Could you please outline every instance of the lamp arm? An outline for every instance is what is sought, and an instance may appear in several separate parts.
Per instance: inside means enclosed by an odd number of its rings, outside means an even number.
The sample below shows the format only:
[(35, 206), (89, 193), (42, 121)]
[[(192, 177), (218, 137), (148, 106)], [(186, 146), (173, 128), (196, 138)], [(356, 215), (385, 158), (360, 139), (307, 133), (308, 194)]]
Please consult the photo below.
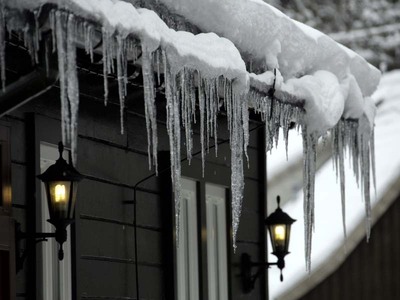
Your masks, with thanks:
[(55, 238), (59, 245), (59, 249), (58, 256), (59, 260), (62, 260), (64, 256), (63, 247), (63, 243), (67, 240), (67, 235), (66, 226), (68, 225), (61, 224), (65, 226), (56, 226), (56, 231), (51, 233), (47, 232), (34, 232), (32, 233), (22, 232), (20, 223), (16, 222), (15, 225), (15, 241), (17, 254), (16, 257), (16, 270), (17, 272), (22, 269), (24, 262), (28, 255), (28, 248), (26, 249), (20, 255), (20, 243), (22, 239), (30, 240), (34, 240), (35, 245), (38, 243), (48, 241), (48, 238)]
[[(281, 270), (280, 280), (283, 281), (282, 270), (285, 265), (283, 258), (278, 258), (278, 262), (255, 262), (251, 261), (250, 255), (246, 253), (242, 253), (241, 258), (240, 267), (241, 271), (240, 275), (242, 280), (242, 285), (244, 293), (249, 293), (254, 287), (254, 285), (257, 279), (262, 273), (264, 269), (272, 266), (276, 266)], [(256, 273), (252, 274), (251, 270), (254, 266), (258, 269)]]
[(55, 232), (51, 233), (40, 233), (42, 232), (37, 233), (33, 233), (19, 232), (21, 233), (17, 233), (17, 239), (21, 240), (24, 239), (34, 239), (39, 241), (37, 242), (46, 241), (47, 241), (48, 238), (54, 238), (56, 237), (56, 233)]

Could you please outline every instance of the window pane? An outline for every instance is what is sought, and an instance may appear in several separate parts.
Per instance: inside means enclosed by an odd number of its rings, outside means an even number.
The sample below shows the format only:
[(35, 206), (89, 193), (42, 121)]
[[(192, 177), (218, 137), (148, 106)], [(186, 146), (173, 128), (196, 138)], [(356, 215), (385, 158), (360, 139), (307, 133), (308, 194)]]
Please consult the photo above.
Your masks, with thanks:
[(219, 186), (210, 184), (206, 184), (206, 204), (207, 236), (207, 253), (208, 275), (208, 286), (209, 300), (223, 300), (228, 299), (227, 282), (227, 251), (226, 208), (226, 188)]
[(177, 270), (178, 292), (178, 300), (199, 300), (198, 271), (198, 253), (197, 230), (197, 203), (196, 182), (188, 179), (182, 179), (182, 194), (180, 214), (179, 242), (179, 246), (177, 250)]

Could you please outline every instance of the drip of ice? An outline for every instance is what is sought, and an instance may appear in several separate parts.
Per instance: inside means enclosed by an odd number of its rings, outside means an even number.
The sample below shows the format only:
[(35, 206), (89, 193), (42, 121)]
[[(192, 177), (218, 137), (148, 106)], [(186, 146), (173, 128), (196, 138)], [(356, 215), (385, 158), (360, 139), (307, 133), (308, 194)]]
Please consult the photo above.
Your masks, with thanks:
[(102, 40), (103, 62), (103, 66), (104, 88), (104, 105), (106, 106), (107, 104), (109, 91), (108, 88), (108, 74), (112, 73), (114, 68), (113, 61), (114, 56), (115, 58), (114, 51), (114, 42), (111, 34), (107, 28), (106, 27), (102, 27)]
[(34, 50), (30, 53), (34, 55), (33, 56), (34, 63), (36, 64), (39, 62), (38, 51), (40, 47), (39, 43), (41, 38), (39, 22), (39, 10), (34, 10), (33, 12), (34, 20), (34, 24), (32, 42), (32, 48)]
[(76, 65), (76, 48), (77, 22), (73, 14), (69, 14), (58, 11), (52, 11), (54, 22), (50, 23), (55, 33), (56, 41), (53, 41), (53, 45), (57, 45), (58, 66), (60, 77), (61, 118), (62, 128), (62, 140), (65, 145), (70, 145), (72, 154), (73, 163), (76, 164), (77, 158), (78, 117), (79, 101), (79, 89)]
[(146, 124), (147, 132), (148, 148), (148, 152), (149, 168), (151, 168), (152, 164), (155, 166), (157, 173), (157, 146), (158, 142), (157, 137), (157, 128), (156, 111), (155, 100), (154, 77), (154, 71), (151, 64), (152, 60), (152, 53), (147, 49), (145, 42), (142, 45), (142, 68), (144, 91), (145, 108)]
[[(363, 129), (363, 124), (359, 124), (359, 137), (361, 149), (360, 157), (361, 175), (361, 188), (363, 193), (365, 206), (366, 218), (366, 231), (367, 241), (369, 241), (370, 236), (372, 216), (371, 213), (370, 187), (370, 145), (369, 145), (371, 137), (371, 132), (365, 131)], [(366, 122), (362, 118), (359, 123)]]
[(181, 72), (179, 78), (180, 84), (178, 85), (180, 90), (179, 91), (181, 102), (182, 123), (185, 129), (185, 136), (186, 144), (187, 158), (190, 163), (192, 157), (193, 143), (193, 133), (192, 126), (193, 118), (195, 111), (195, 99), (192, 98), (195, 97), (195, 88), (193, 83), (194, 73), (185, 67)]
[(61, 111), (62, 138), (64, 145), (70, 142), (69, 138), (70, 134), (70, 117), (68, 100), (67, 95), (67, 87), (68, 89), (66, 73), (67, 69), (66, 50), (66, 28), (65, 14), (59, 11), (54, 11), (55, 21), (55, 26), (52, 30), (56, 32), (56, 39), (58, 62), (59, 77), (60, 87)]
[(52, 9), (49, 14), (49, 24), (51, 29), (51, 33), (52, 39), (51, 38), (52, 44), (52, 51), (54, 54), (57, 48), (57, 44), (56, 29), (56, 19), (55, 15), (56, 13), (54, 9)]
[(305, 239), (305, 249), (306, 269), (309, 273), (311, 270), (311, 261), (312, 239), (312, 235), (314, 228), (314, 200), (315, 184), (316, 162), (316, 146), (318, 138), (315, 133), (308, 133), (305, 124), (302, 129), (303, 139), (303, 159), (304, 163), (303, 170), (303, 177), (304, 207), (303, 205), (304, 213)]
[(167, 131), (169, 136), (171, 169), (171, 177), (175, 202), (175, 213), (176, 231), (177, 245), (179, 245), (178, 238), (179, 240), (179, 221), (180, 211), (181, 189), (181, 168), (180, 147), (181, 143), (180, 120), (180, 110), (179, 99), (176, 94), (177, 90), (176, 83), (176, 74), (171, 74), (170, 72), (168, 59), (164, 50), (163, 53), (164, 70), (165, 82), (165, 94), (167, 102), (166, 106), (167, 112)]
[(90, 57), (92, 64), (94, 60), (93, 44), (94, 36), (94, 27), (90, 24), (86, 22), (83, 22), (83, 35), (85, 44), (85, 48), (86, 54), (88, 54)]
[(204, 177), (205, 156), (205, 139), (204, 135), (205, 127), (204, 125), (205, 121), (204, 115), (205, 117), (205, 99), (204, 86), (201, 77), (199, 73), (198, 80), (198, 96), (199, 100), (200, 120), (200, 138), (201, 148), (202, 168), (202, 176)]
[(243, 151), (244, 153), (244, 138), (243, 115), (242, 110), (244, 107), (241, 102), (240, 97), (231, 91), (229, 93), (229, 97), (225, 99), (227, 106), (227, 113), (230, 132), (231, 165), (231, 182), (232, 204), (232, 236), (234, 252), (236, 249), (236, 241), (242, 207), (243, 194), (244, 188)]
[(361, 187), (362, 198), (365, 204), (366, 222), (366, 228), (367, 240), (369, 239), (371, 227), (371, 211), (370, 188), (370, 182), (371, 178), (370, 169), (372, 166), (372, 177), (375, 182), (374, 167), (374, 133), (367, 122), (366, 117), (362, 116), (359, 120), (347, 120), (343, 119), (331, 130), (333, 139), (333, 160), (336, 171), (340, 176), (341, 195), (342, 207), (342, 214), (344, 233), (346, 237), (345, 212), (345, 184), (344, 161), (344, 152), (346, 148), (349, 150), (349, 158), (358, 186)]
[(126, 73), (127, 67), (126, 41), (126, 40), (119, 35), (115, 38), (117, 39), (117, 44), (116, 42), (117, 48), (116, 52), (117, 68), (117, 77), (119, 93), (120, 107), (120, 116), (121, 134), (125, 133), (124, 132), (124, 119), (125, 99), (127, 92), (126, 83), (127, 85), (127, 77)]
[(278, 142), (280, 129), (282, 129), (286, 150), (288, 149), (288, 138), (290, 125), (294, 122), (298, 127), (303, 124), (304, 112), (300, 107), (294, 106), (287, 103), (284, 103), (278, 100), (274, 97), (267, 96), (263, 97), (256, 93), (250, 91), (249, 96), (249, 103), (254, 107), (255, 111), (261, 114), (261, 119), (266, 123), (265, 134), (265, 142), (266, 146), (265, 148), (266, 152), (270, 151)]
[(68, 99), (70, 111), (70, 135), (69, 139), (71, 144), (71, 148), (73, 164), (76, 164), (77, 160), (77, 148), (78, 126), (79, 93), (79, 89), (77, 72), (76, 65), (76, 44), (75, 40), (77, 32), (77, 24), (74, 15), (70, 14), (68, 17), (67, 32), (67, 55), (66, 59), (67, 63), (67, 89)]
[(342, 222), (344, 235), (345, 239), (347, 236), (346, 224), (345, 189), (345, 174), (344, 161), (345, 139), (346, 132), (345, 128), (345, 124), (343, 120), (340, 120), (338, 124), (331, 130), (332, 134), (333, 158), (334, 165), (336, 172), (336, 176), (340, 176), (341, 201), (342, 209)]
[(376, 171), (375, 152), (375, 132), (373, 127), (371, 134), (370, 149), (371, 153), (371, 157), (372, 171), (373, 182), (375, 198), (377, 198), (377, 193), (376, 186), (377, 188), (376, 181)]

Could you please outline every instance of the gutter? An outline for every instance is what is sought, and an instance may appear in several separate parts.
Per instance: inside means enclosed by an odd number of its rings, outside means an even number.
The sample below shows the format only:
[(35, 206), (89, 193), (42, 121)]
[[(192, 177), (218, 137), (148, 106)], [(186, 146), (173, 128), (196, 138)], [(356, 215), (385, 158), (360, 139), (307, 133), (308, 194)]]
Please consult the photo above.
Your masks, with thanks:
[(47, 75), (47, 72), (38, 67), (38, 68), (26, 75), (22, 77), (15, 82), (7, 86), (5, 92), (0, 92), (0, 118), (16, 109), (25, 104), (35, 99), (50, 90), (55, 84), (58, 80), (58, 71), (54, 70), (50, 70)]

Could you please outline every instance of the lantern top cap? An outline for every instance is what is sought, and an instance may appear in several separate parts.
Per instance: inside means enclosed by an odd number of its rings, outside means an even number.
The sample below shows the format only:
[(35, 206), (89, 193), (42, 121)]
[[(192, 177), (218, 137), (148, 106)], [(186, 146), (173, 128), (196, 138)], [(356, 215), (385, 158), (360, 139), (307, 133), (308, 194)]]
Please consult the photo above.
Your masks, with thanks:
[(72, 163), (68, 163), (62, 156), (64, 150), (64, 146), (62, 142), (58, 142), (58, 148), (60, 156), (56, 162), (52, 165), (43, 173), (37, 176), (40, 180), (44, 182), (57, 181), (72, 181), (79, 182), (85, 177), (77, 171), (73, 166)]
[(277, 209), (266, 218), (265, 223), (267, 225), (274, 225), (279, 224), (290, 225), (296, 221), (296, 220), (292, 218), (280, 208), (280, 197), (278, 194), (277, 199), (277, 205), (278, 205)]
[(58, 144), (58, 150), (60, 155), (59, 159), (62, 159), (62, 154), (64, 150), (64, 146), (62, 142), (60, 141)]

